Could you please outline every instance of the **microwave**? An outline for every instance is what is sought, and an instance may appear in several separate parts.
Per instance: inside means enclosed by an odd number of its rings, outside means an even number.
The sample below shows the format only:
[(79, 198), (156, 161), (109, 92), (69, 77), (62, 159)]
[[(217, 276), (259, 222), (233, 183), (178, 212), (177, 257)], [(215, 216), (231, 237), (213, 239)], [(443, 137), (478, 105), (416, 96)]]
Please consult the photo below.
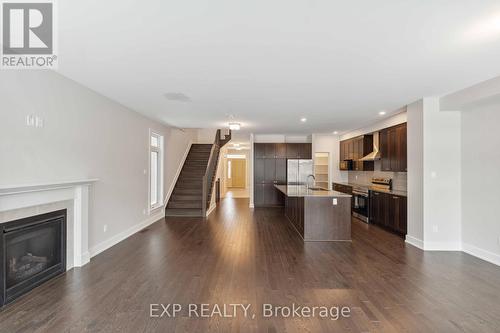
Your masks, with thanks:
[(342, 160), (344, 161), (340, 161), (340, 170), (353, 170), (353, 160)]

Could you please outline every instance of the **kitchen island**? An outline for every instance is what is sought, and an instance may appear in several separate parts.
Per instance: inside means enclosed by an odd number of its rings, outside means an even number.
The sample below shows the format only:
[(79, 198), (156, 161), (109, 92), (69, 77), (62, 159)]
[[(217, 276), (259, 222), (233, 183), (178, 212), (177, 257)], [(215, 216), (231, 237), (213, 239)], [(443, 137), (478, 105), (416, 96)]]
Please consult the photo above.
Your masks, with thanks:
[(305, 241), (351, 241), (351, 195), (335, 191), (313, 188), (308, 188), (302, 185), (275, 185), (276, 188), (285, 195), (285, 215), (297, 231)]

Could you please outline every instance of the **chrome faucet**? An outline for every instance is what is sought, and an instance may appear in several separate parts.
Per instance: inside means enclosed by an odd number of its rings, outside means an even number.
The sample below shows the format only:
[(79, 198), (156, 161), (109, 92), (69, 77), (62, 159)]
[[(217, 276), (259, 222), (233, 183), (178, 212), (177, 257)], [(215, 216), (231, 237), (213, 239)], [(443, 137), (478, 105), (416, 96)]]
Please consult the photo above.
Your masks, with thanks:
[(312, 177), (314, 181), (313, 182), (313, 186), (314, 188), (315, 176), (313, 174), (309, 174), (307, 177), (306, 182), (306, 188), (309, 189), (309, 177)]

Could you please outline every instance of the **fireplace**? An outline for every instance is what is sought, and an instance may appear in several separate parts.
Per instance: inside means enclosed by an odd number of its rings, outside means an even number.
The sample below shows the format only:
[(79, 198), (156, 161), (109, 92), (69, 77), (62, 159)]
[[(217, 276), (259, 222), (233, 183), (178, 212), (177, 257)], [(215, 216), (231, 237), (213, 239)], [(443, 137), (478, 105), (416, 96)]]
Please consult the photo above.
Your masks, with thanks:
[(66, 271), (66, 210), (57, 211), (0, 224), (0, 307), (8, 303), (46, 281)]

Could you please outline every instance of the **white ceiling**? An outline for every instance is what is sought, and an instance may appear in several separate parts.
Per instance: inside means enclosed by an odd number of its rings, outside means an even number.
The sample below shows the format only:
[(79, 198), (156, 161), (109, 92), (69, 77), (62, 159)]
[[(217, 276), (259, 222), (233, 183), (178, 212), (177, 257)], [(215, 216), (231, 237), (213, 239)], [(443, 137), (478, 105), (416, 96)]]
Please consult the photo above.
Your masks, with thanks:
[[(449, 0), (433, 1), (411, 0), (367, 0), (349, 1), (341, 0), (209, 1), (131, 0), (58, 0), (59, 22), (59, 72), (135, 110), (172, 126), (201, 128), (222, 127), (228, 122), (227, 114), (234, 114), (234, 120), (242, 123), (246, 132), (265, 133), (302, 133), (340, 131), (361, 127), (379, 119), (379, 110), (392, 111), (423, 96), (442, 94), (500, 75), (500, 2), (496, 0)], [(300, 117), (308, 117), (306, 124), (299, 121)], [(166, 93), (176, 98), (168, 101)]]

